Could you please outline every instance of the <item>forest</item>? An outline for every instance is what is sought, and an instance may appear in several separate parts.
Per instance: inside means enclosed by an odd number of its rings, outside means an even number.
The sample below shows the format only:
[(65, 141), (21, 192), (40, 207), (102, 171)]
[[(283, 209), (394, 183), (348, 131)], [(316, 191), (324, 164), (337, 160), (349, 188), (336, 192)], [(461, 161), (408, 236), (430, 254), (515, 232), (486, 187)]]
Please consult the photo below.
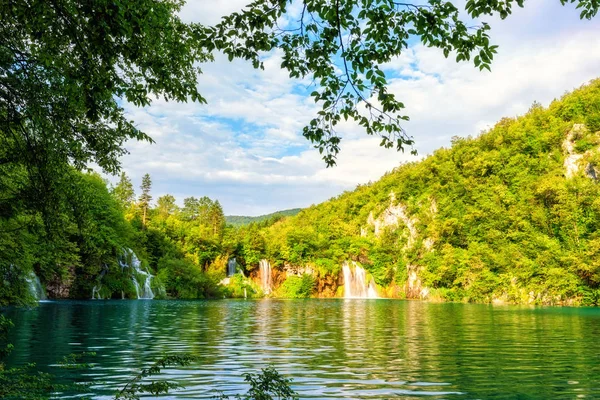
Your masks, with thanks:
[[(544, 107), (535, 103), (524, 117), (501, 119), (493, 128), (475, 137), (454, 137), (451, 148), (442, 148), (420, 161), (399, 166), (374, 183), (363, 185), (321, 204), (304, 209), (294, 216), (274, 215), (246, 225), (228, 224), (219, 201), (200, 195), (178, 200), (169, 194), (153, 199), (151, 176), (145, 175), (138, 189), (124, 172), (113, 186), (96, 173), (71, 170), (63, 178), (61, 195), (52, 205), (51, 218), (27, 211), (16, 196), (26, 177), (21, 170), (4, 168), (1, 180), (4, 195), (15, 197), (3, 211), (0, 234), (0, 271), (4, 279), (0, 289), (1, 304), (20, 304), (32, 301), (31, 281), (34, 273), (49, 298), (134, 298), (143, 296), (140, 291), (149, 289), (155, 298), (290, 297), (341, 297), (345, 286), (341, 268), (347, 261), (363, 267), (381, 297), (420, 298), (438, 301), (527, 304), (597, 304), (600, 300), (600, 259), (598, 170), (600, 135), (600, 80), (596, 80)], [(269, 263), (267, 272), (261, 271), (260, 263)], [(148, 273), (153, 277), (143, 290)], [(227, 269), (234, 258), (233, 271)]]

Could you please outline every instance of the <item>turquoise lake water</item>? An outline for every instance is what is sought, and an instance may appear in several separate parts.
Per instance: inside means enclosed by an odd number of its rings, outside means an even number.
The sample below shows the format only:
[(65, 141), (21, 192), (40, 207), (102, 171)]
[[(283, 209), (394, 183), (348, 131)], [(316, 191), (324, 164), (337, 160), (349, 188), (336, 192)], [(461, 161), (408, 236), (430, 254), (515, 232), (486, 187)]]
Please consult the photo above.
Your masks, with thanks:
[(391, 300), (309, 300), (135, 301), (68, 301), (42, 302), (37, 308), (26, 310), (10, 309), (7, 314), (16, 324), (10, 336), (16, 348), (7, 363), (14, 365), (33, 361), (45, 370), (57, 371), (53, 366), (62, 357), (72, 352), (95, 351), (94, 368), (84, 371), (58, 370), (64, 380), (92, 381), (90, 397), (107, 400), (138, 369), (166, 352), (187, 352), (198, 356), (198, 362), (190, 367), (167, 369), (164, 375), (185, 385), (185, 389), (166, 395), (162, 399), (211, 398), (217, 389), (229, 394), (244, 393), (246, 388), (241, 374), (271, 365), (293, 380), (293, 388), (304, 398), (389, 399), (600, 399), (600, 309), (523, 307), (431, 303)]

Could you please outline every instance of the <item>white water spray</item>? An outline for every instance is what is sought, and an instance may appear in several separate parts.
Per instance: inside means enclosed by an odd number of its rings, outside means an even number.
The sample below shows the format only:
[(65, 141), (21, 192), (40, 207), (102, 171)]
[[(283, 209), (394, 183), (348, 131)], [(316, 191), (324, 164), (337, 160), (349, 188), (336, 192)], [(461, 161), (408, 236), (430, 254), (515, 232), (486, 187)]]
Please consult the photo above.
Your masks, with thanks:
[(268, 260), (262, 259), (259, 263), (259, 269), (262, 289), (265, 294), (270, 294), (272, 291), (272, 283), (271, 266)]
[(342, 267), (344, 279), (344, 298), (378, 298), (378, 296), (373, 278), (370, 278), (367, 283), (367, 275), (365, 270), (355, 262), (352, 262), (352, 267), (348, 262), (344, 262)]
[[(138, 299), (154, 299), (154, 294), (151, 288), (151, 284), (153, 276), (148, 271), (144, 271), (141, 267), (141, 262), (138, 258), (136, 254), (130, 249), (125, 249), (126, 261), (129, 257), (131, 260), (129, 266), (133, 269), (132, 274), (132, 281), (134, 285), (136, 290), (136, 294)], [(139, 284), (138, 277), (142, 277), (144, 282), (143, 285)], [(121, 264), (122, 268), (124, 266)]]
[(237, 262), (235, 257), (232, 258), (228, 260), (227, 269), (227, 277), (229, 277), (233, 276), (236, 272)]
[(29, 290), (31, 294), (37, 301), (42, 300), (46, 300), (46, 294), (44, 289), (39, 278), (34, 271), (31, 271), (26, 279), (29, 285)]

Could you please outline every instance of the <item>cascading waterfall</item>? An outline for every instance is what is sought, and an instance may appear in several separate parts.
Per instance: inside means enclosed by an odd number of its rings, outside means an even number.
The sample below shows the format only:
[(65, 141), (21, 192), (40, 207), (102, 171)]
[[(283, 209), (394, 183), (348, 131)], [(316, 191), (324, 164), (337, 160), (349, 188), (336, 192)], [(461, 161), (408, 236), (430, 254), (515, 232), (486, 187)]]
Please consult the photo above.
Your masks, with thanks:
[(347, 262), (345, 262), (342, 267), (344, 279), (344, 298), (378, 298), (375, 284), (372, 278), (367, 283), (367, 274), (365, 270), (355, 262), (352, 262), (352, 266)]
[(99, 276), (97, 279), (97, 284), (93, 286), (92, 293), (92, 300), (96, 299), (101, 300), (102, 298), (101, 293), (100, 295), (100, 290), (102, 287), (101, 281), (104, 276), (108, 271), (109, 267), (105, 264), (104, 264)]
[(237, 262), (235, 257), (232, 258), (228, 260), (227, 269), (227, 277), (229, 277), (233, 276), (236, 272)]
[(264, 260), (260, 260), (259, 265), (261, 284), (262, 289), (265, 294), (270, 294), (272, 291), (272, 281), (271, 266), (268, 260), (262, 259)]
[[(122, 273), (127, 267), (131, 274), (131, 279), (136, 291), (136, 295), (138, 299), (153, 299), (154, 295), (151, 284), (154, 276), (148, 271), (141, 269), (141, 262), (131, 248), (124, 248), (122, 255), (118, 260)], [(107, 265), (105, 265), (98, 278), (97, 283), (92, 290), (92, 299), (102, 299), (100, 291), (102, 287), (102, 279), (109, 269)], [(143, 280), (143, 284), (139, 283)]]
[(29, 285), (29, 290), (32, 296), (38, 301), (47, 299), (45, 291), (38, 276), (36, 275), (34, 271), (31, 271), (26, 279)]
[[(128, 266), (132, 268), (132, 281), (134, 285), (136, 290), (136, 294), (138, 299), (154, 299), (154, 294), (151, 287), (151, 284), (153, 276), (148, 271), (144, 271), (141, 267), (141, 262), (138, 258), (136, 254), (130, 249), (125, 249), (125, 263), (129, 259), (131, 260)], [(144, 282), (143, 286), (139, 284), (138, 278), (139, 276), (143, 277)], [(122, 269), (124, 264), (121, 264)]]

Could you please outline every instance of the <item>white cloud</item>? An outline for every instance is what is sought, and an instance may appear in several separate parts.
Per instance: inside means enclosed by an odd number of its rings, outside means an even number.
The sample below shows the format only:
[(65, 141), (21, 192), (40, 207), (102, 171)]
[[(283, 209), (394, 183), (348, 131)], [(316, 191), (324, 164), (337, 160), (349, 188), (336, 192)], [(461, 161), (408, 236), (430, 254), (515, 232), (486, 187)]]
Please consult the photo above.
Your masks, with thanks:
[[(287, 208), (307, 206), (324, 200), (358, 184), (376, 179), (402, 162), (414, 159), (407, 155), (378, 147), (379, 140), (366, 135), (357, 127), (347, 123), (339, 125), (343, 138), (337, 167), (327, 169), (317, 152), (301, 135), (302, 128), (313, 116), (316, 109), (312, 100), (300, 94), (310, 82), (291, 81), (280, 67), (280, 54), (274, 53), (265, 58), (265, 71), (257, 71), (243, 61), (228, 62), (221, 57), (214, 63), (203, 66), (204, 73), (199, 80), (199, 87), (209, 105), (169, 103), (159, 100), (147, 109), (126, 108), (132, 119), (156, 140), (157, 144), (127, 143), (131, 154), (123, 158), (125, 169), (138, 183), (144, 173), (149, 172), (153, 176), (155, 197), (168, 192), (179, 198), (206, 195), (220, 200), (226, 213), (254, 215)], [(600, 66), (600, 41), (597, 37), (599, 22), (579, 21), (573, 6), (564, 8), (558, 3), (551, 5), (545, 0), (532, 0), (505, 21), (492, 21), (492, 40), (501, 47), (490, 72), (479, 72), (471, 66), (444, 59), (438, 51), (418, 45), (385, 66), (404, 78), (392, 81), (391, 89), (407, 106), (406, 112), (412, 119), (405, 127), (414, 138), (422, 155), (449, 144), (451, 136), (473, 136), (502, 117), (525, 113), (534, 100), (547, 104), (551, 100), (597, 76)], [(188, 3), (182, 12), (184, 19), (214, 24), (223, 15), (241, 8), (247, 1), (211, 2), (203, 0)]]

